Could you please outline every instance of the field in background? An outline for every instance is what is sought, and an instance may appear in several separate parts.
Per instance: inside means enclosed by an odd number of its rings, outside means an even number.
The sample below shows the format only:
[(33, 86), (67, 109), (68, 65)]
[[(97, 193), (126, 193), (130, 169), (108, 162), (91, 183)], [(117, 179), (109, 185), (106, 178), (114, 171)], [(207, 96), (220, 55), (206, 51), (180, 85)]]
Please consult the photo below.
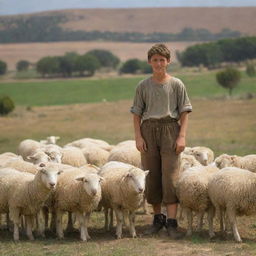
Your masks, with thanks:
[[(146, 53), (153, 43), (140, 43), (118, 42), (106, 42), (95, 41), (91, 42), (60, 42), (38, 43), (30, 43), (8, 44), (0, 44), (0, 59), (4, 61), (8, 64), (8, 70), (15, 70), (16, 63), (21, 60), (26, 60), (32, 63), (36, 63), (40, 58), (47, 56), (58, 56), (63, 55), (67, 52), (76, 52), (80, 54), (83, 54), (93, 49), (104, 49), (110, 51), (117, 56), (123, 61), (132, 58), (137, 58), (142, 60), (146, 60)], [(175, 51), (182, 51), (189, 46), (195, 44), (195, 42), (170, 42), (166, 44), (172, 49), (172, 57), (173, 61), (176, 61)]]

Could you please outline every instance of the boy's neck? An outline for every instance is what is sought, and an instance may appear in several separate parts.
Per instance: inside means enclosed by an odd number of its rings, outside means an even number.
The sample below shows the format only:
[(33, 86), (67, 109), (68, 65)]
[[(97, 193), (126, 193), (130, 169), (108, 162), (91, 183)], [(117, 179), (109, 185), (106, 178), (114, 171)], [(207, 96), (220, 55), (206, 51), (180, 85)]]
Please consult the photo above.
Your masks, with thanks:
[(164, 82), (170, 79), (172, 77), (167, 73), (161, 73), (159, 74), (153, 73), (152, 77), (153, 79), (154, 80), (158, 82)]

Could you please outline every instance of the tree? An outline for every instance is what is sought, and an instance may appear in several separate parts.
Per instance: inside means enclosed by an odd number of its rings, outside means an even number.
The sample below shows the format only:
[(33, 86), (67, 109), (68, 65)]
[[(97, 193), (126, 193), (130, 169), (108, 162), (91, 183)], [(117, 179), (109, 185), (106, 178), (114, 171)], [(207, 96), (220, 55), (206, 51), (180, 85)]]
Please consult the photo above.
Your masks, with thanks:
[(143, 74), (151, 74), (152, 72), (152, 68), (148, 63), (147, 61), (141, 61), (140, 64), (140, 69)]
[(96, 70), (100, 68), (100, 64), (98, 60), (95, 56), (92, 55), (87, 53), (87, 54), (80, 56), (77, 57), (75, 63), (75, 71), (79, 72), (81, 74), (79, 75), (84, 75), (85, 72), (87, 76), (93, 76)]
[(219, 84), (223, 87), (229, 90), (229, 95), (233, 94), (232, 93), (232, 90), (237, 86), (241, 78), (241, 74), (237, 69), (230, 67), (229, 67), (222, 71), (218, 72), (216, 75), (216, 79)]
[(90, 54), (94, 56), (98, 59), (99, 62), (102, 67), (107, 67), (116, 68), (119, 63), (120, 63), (120, 59), (111, 52), (106, 50), (96, 49), (88, 52), (87, 54)]
[(8, 96), (4, 96), (0, 97), (0, 115), (6, 115), (12, 111), (14, 110), (15, 106), (15, 105), (12, 99)]
[(28, 61), (24, 60), (19, 60), (21, 61), (17, 62), (16, 67), (17, 71), (24, 71), (28, 70), (30, 63)]
[(76, 60), (79, 55), (75, 52), (68, 52), (63, 56), (59, 57), (59, 62), (60, 74), (61, 72), (63, 76), (68, 76), (68, 77), (72, 76), (72, 74), (75, 70), (75, 64)]
[(141, 67), (141, 65), (140, 60), (136, 59), (130, 59), (126, 61), (123, 65), (120, 70), (121, 73), (131, 73), (133, 74), (139, 71)]
[(60, 64), (59, 57), (44, 57), (37, 62), (36, 69), (38, 73), (42, 74), (42, 76), (53, 74), (56, 74), (60, 72)]
[(7, 69), (7, 64), (3, 61), (0, 60), (0, 75), (2, 75), (6, 73)]
[(256, 75), (255, 67), (253, 63), (252, 62), (248, 62), (246, 65), (246, 72), (248, 76), (252, 77)]

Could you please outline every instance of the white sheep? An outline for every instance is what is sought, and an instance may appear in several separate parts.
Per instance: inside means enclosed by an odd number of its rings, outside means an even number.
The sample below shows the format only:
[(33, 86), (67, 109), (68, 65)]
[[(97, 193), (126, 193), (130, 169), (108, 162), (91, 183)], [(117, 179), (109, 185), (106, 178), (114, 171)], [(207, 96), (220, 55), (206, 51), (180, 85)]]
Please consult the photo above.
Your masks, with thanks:
[(199, 147), (186, 147), (184, 151), (185, 154), (189, 154), (194, 156), (201, 164), (206, 166), (214, 161), (214, 153), (210, 148), (201, 146), (197, 146)]
[(49, 136), (45, 139), (47, 140), (40, 140), (40, 143), (44, 145), (49, 144), (56, 144), (57, 140), (61, 139), (60, 138), (59, 136)]
[(108, 160), (109, 161), (117, 161), (127, 163), (137, 167), (139, 168), (143, 167), (141, 165), (141, 155), (139, 151), (137, 149), (134, 141), (127, 141), (120, 143), (111, 150), (110, 153)]
[(10, 217), (14, 224), (14, 229), (13, 236), (15, 241), (19, 241), (19, 232), (20, 216), (24, 215), (26, 219), (26, 230), (27, 235), (30, 240), (34, 240), (32, 232), (32, 223), (34, 219), (52, 190), (54, 189), (57, 183), (57, 177), (60, 171), (53, 167), (50, 162), (45, 164), (41, 164), (36, 175), (28, 173), (20, 172), (10, 168), (4, 168), (0, 170), (0, 213), (9, 213)]
[[(129, 225), (130, 233), (132, 237), (136, 237), (135, 222), (135, 211), (140, 207), (143, 200), (145, 187), (145, 178), (149, 171), (144, 171), (131, 165), (120, 162), (111, 161), (106, 164), (102, 167), (100, 174), (103, 178), (102, 185), (102, 199), (101, 203), (105, 210), (105, 221), (107, 221), (108, 209), (113, 209), (116, 215), (117, 222), (116, 233), (117, 239), (121, 238), (122, 234), (122, 226), (124, 214), (129, 211)], [(105, 227), (107, 227), (109, 223), (105, 223)]]
[(90, 215), (93, 210), (96, 209), (101, 198), (101, 189), (100, 182), (102, 178), (98, 175), (89, 171), (81, 170), (82, 169), (78, 169), (68, 172), (64, 172), (60, 177), (58, 184), (54, 193), (54, 203), (53, 207), (56, 212), (57, 226), (57, 234), (60, 239), (64, 237), (62, 225), (62, 217), (63, 213), (67, 211), (75, 213), (80, 225), (80, 236), (81, 240), (86, 241), (91, 238), (90, 237), (87, 229)]
[(0, 167), (6, 166), (4, 165), (9, 161), (13, 159), (22, 159), (22, 157), (15, 154), (11, 152), (7, 152), (0, 154)]
[(76, 140), (66, 145), (67, 146), (73, 146), (81, 148), (87, 147), (88, 143), (90, 145), (92, 144), (101, 148), (102, 149), (109, 151), (112, 149), (112, 146), (108, 143), (106, 141), (97, 139), (89, 138), (84, 138), (82, 139)]
[(61, 161), (63, 164), (67, 164), (76, 167), (80, 167), (87, 164), (87, 161), (83, 153), (80, 148), (74, 147), (68, 146), (70, 147), (65, 147), (61, 150), (62, 156)]
[(32, 163), (34, 164), (38, 164), (46, 162), (52, 162), (52, 160), (45, 152), (38, 150), (33, 154), (34, 155), (27, 156), (27, 160)]
[(236, 167), (249, 170), (249, 171), (256, 172), (256, 154), (254, 154), (243, 156), (231, 155), (223, 154), (218, 157), (214, 161), (217, 167), (221, 169), (225, 167)]
[(187, 169), (191, 167), (197, 166), (201, 166), (201, 163), (197, 160), (196, 159), (193, 155), (190, 155), (185, 153), (181, 153), (180, 156), (180, 168), (179, 172), (181, 173), (185, 171)]
[(41, 144), (38, 142), (34, 140), (30, 139), (26, 139), (21, 142), (20, 143), (17, 150), (17, 153), (22, 156), (24, 160), (28, 161), (27, 157), (32, 155), (38, 150), (41, 148)]
[(192, 234), (192, 211), (195, 211), (198, 215), (198, 222), (197, 226), (198, 232), (202, 227), (202, 221), (204, 213), (208, 211), (209, 232), (209, 236), (212, 237), (214, 236), (212, 219), (213, 221), (214, 209), (208, 195), (208, 183), (211, 176), (219, 170), (216, 166), (196, 166), (187, 169), (181, 174), (177, 183), (176, 191), (179, 199), (180, 205), (182, 208), (186, 209), (187, 215), (188, 225), (187, 234), (188, 236)]
[(215, 207), (217, 212), (219, 216), (221, 231), (224, 232), (223, 217), (225, 213), (232, 228), (233, 233), (234, 237), (237, 242), (242, 242), (241, 238), (238, 231), (237, 225), (236, 216), (251, 215), (256, 213), (256, 174), (250, 171), (243, 169), (235, 167), (227, 167), (220, 170), (220, 171), (213, 175), (209, 182), (209, 195), (212, 202)]

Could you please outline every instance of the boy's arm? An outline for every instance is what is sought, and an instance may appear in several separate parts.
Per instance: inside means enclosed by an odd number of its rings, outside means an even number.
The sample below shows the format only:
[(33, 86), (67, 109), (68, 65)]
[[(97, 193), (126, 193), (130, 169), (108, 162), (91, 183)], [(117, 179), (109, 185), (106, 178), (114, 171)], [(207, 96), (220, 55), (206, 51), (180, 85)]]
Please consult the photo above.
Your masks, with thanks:
[(140, 152), (144, 152), (147, 151), (146, 143), (145, 142), (141, 134), (141, 128), (140, 130), (141, 121), (141, 117), (139, 115), (133, 114), (133, 120), (135, 135), (136, 147)]
[(182, 114), (181, 112), (180, 123), (180, 130), (179, 135), (176, 141), (176, 154), (180, 154), (183, 150), (184, 151), (186, 144), (186, 134), (188, 123), (188, 112), (183, 112)]

